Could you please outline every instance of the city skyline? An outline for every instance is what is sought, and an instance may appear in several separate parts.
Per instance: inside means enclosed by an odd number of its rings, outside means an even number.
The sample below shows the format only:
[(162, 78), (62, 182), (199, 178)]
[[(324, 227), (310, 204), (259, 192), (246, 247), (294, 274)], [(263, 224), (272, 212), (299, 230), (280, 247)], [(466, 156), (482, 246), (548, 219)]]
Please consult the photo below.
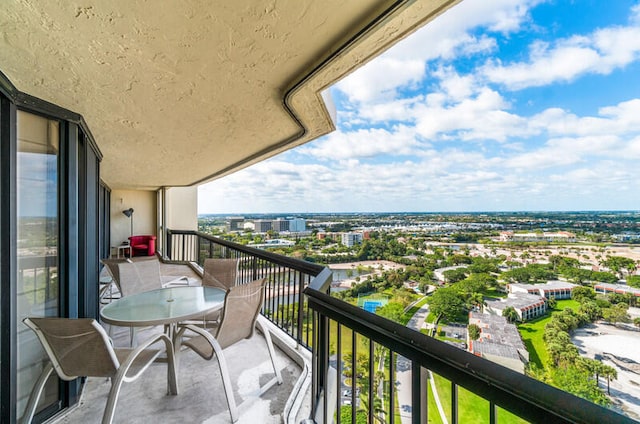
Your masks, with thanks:
[(200, 187), (198, 213), (232, 213), (405, 212), (638, 210), (640, 172), (636, 164), (640, 154), (640, 5), (630, 1), (609, 2), (580, 0), (569, 2), (527, 1), (464, 1), (331, 88), (338, 119), (336, 132)]

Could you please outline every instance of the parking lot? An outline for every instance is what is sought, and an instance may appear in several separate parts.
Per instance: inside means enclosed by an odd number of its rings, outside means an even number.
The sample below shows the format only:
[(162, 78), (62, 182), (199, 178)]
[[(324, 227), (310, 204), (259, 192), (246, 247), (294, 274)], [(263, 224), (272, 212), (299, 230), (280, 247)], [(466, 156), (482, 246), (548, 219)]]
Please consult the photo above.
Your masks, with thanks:
[(466, 342), (467, 336), (467, 329), (465, 325), (459, 324), (448, 324), (446, 325), (442, 325), (440, 329), (441, 332), (445, 332), (445, 337), (458, 340), (462, 343)]

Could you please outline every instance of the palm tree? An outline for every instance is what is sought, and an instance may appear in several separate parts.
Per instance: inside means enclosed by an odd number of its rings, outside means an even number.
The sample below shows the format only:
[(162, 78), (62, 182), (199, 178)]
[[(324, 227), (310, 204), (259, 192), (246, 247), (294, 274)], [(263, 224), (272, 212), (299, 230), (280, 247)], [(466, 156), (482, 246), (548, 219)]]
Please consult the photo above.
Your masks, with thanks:
[(516, 310), (511, 306), (505, 308), (502, 312), (502, 316), (506, 318), (509, 323), (513, 323), (517, 321), (519, 318), (519, 316)]
[(607, 365), (603, 365), (601, 369), (601, 372), (603, 376), (607, 379), (607, 394), (610, 395), (610, 380), (613, 379), (617, 379), (617, 371), (616, 369), (612, 367)]
[(475, 306), (479, 307), (485, 305), (484, 297), (481, 293), (473, 292), (475, 293), (471, 293), (467, 299), (467, 305), (468, 309), (470, 309)]
[(375, 420), (383, 424), (387, 423), (385, 417), (387, 413), (383, 406), (382, 400), (376, 396), (373, 397), (373, 408), (370, 408), (368, 402), (368, 396), (363, 396), (361, 399), (361, 406), (358, 410), (372, 415)]

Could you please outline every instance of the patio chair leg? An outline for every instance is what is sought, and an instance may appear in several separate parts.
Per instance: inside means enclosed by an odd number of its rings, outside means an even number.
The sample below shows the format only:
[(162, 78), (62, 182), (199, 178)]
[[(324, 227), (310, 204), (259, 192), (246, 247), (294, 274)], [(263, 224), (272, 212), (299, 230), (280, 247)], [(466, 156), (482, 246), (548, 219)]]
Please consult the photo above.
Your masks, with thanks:
[(136, 327), (130, 327), (130, 347), (135, 347), (137, 346), (136, 333)]
[(282, 384), (283, 381), (281, 375), (280, 371), (276, 365), (275, 360), (275, 353), (274, 349), (270, 335), (270, 331), (269, 331), (267, 326), (262, 323), (259, 318), (256, 322), (259, 326), (264, 336), (268, 349), (272, 366), (274, 370), (278, 384)]
[(220, 346), (216, 339), (212, 339), (212, 346), (215, 352), (220, 370), (221, 374), (226, 397), (232, 422), (235, 423), (238, 419), (238, 415), (237, 408), (233, 392), (232, 384), (225, 359)]
[(51, 362), (47, 362), (34, 386), (32, 390), (24, 413), (22, 417), (21, 424), (30, 424), (33, 418), (34, 413), (41, 395), (45, 386), (46, 382), (54, 369)]

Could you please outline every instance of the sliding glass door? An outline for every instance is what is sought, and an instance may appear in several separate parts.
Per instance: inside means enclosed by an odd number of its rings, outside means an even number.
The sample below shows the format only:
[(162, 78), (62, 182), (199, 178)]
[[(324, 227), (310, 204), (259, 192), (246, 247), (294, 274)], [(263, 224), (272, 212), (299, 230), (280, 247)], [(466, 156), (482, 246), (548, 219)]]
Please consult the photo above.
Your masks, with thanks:
[[(22, 415), (30, 392), (43, 367), (45, 354), (33, 332), (24, 326), (22, 319), (29, 316), (59, 316), (60, 305), (59, 262), (59, 162), (60, 122), (18, 110), (17, 119), (17, 185), (16, 189), (17, 205), (17, 388), (17, 417)], [(41, 401), (40, 410), (49, 407), (58, 408), (60, 397), (58, 378), (51, 377)]]

